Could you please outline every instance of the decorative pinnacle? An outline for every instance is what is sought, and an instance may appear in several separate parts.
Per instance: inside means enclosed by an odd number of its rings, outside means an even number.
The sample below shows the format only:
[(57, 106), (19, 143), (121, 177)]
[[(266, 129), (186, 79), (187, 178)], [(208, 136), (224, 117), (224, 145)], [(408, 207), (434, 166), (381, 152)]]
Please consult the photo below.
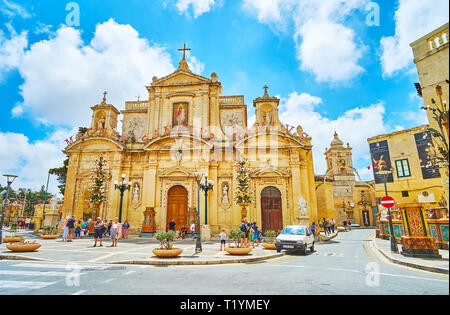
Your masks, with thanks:
[(102, 94), (104, 95), (103, 99), (102, 104), (106, 104), (106, 96), (108, 93), (106, 91)]
[(269, 87), (266, 85), (263, 87), (265, 91), (264, 97), (269, 97), (268, 91)]

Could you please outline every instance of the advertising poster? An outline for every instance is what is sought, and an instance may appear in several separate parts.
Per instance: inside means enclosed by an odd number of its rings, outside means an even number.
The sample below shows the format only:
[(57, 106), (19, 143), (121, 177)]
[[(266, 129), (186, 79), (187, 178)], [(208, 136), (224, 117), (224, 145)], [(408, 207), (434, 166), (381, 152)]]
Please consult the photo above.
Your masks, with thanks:
[(440, 174), (438, 166), (432, 164), (432, 158), (434, 154), (434, 150), (432, 146), (432, 140), (431, 136), (429, 132), (423, 132), (415, 134), (415, 139), (419, 157), (421, 169), (422, 171), (423, 179), (439, 178)]
[[(379, 142), (370, 144), (370, 149), (372, 161), (374, 176), (376, 184), (384, 183), (385, 175), (380, 174), (377, 172), (383, 171), (387, 171), (391, 169), (391, 163), (390, 159), (389, 148), (387, 140)], [(387, 176), (387, 182), (389, 183), (393, 182), (393, 175), (392, 173)]]

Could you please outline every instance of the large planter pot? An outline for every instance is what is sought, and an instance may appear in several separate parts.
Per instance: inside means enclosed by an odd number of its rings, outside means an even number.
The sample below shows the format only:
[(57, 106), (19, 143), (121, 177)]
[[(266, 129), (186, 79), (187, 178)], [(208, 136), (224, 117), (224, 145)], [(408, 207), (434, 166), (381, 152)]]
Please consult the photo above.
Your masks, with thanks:
[(274, 243), (262, 243), (262, 247), (266, 248), (264, 249), (275, 250), (276, 248), (276, 247)]
[(58, 239), (59, 237), (59, 235), (42, 235), (41, 233), (40, 237), (43, 239), (47, 240)]
[(13, 243), (20, 242), (24, 240), (24, 238), (20, 237), (4, 237), (3, 239), (2, 237), (2, 242), (5, 243)]
[(158, 257), (165, 258), (173, 258), (179, 256), (183, 251), (182, 249), (174, 248), (169, 250), (165, 249), (155, 249), (153, 250), (153, 254)]
[(252, 249), (253, 248), (234, 248), (228, 247), (230, 248), (226, 248), (225, 251), (232, 255), (247, 255), (251, 253)]
[(40, 248), (41, 246), (42, 245), (37, 243), (35, 244), (27, 244), (15, 243), (11, 243), (6, 245), (7, 249), (8, 249), (14, 252), (29, 252), (34, 251)]

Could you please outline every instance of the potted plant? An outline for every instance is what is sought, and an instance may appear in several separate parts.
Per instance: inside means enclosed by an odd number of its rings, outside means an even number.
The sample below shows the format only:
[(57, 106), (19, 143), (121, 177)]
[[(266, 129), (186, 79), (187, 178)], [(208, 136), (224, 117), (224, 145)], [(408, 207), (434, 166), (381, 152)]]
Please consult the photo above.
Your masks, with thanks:
[(275, 250), (276, 248), (275, 244), (276, 236), (276, 232), (272, 230), (269, 230), (265, 232), (264, 235), (262, 246), (267, 249)]
[(10, 231), (11, 235), (10, 236), (6, 236), (2, 238), (2, 242), (7, 243), (11, 243), (20, 242), (24, 240), (24, 237), (22, 236), (17, 235), (17, 231), (18, 229), (17, 225), (13, 225), (12, 227), (11, 225)]
[(20, 241), (22, 242), (10, 243), (6, 245), (7, 249), (8, 249), (14, 252), (29, 252), (34, 251), (40, 248), (41, 246), (41, 244), (40, 244), (35, 241), (22, 241), (24, 240)]
[(174, 231), (169, 231), (168, 233), (162, 232), (158, 232), (155, 236), (155, 237), (159, 242), (160, 240), (160, 248), (156, 248), (152, 251), (156, 256), (166, 258), (171, 258), (179, 256), (183, 251), (182, 249), (177, 248), (173, 248), (175, 235), (176, 235)]
[(43, 229), (42, 234), (40, 234), (40, 237), (43, 239), (55, 239), (59, 238), (59, 236), (56, 232), (56, 227), (50, 226), (44, 226)]
[(248, 255), (252, 250), (252, 248), (248, 247), (240, 247), (241, 239), (245, 237), (245, 233), (243, 231), (237, 230), (231, 230), (229, 236), (230, 239), (234, 241), (235, 245), (234, 246), (230, 246), (224, 250), (230, 254), (233, 255)]

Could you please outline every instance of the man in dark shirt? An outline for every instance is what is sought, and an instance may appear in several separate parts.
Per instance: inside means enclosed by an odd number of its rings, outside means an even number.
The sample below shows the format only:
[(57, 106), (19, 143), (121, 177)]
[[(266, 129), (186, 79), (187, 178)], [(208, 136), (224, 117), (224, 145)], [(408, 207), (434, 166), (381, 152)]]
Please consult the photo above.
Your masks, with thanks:
[(100, 239), (100, 247), (102, 247), (103, 237), (104, 232), (106, 229), (103, 222), (102, 222), (100, 217), (98, 217), (95, 223), (94, 228), (94, 235), (95, 243), (93, 247), (96, 247), (97, 243), (97, 239)]
[(176, 224), (173, 218), (172, 220), (169, 224), (169, 230), (171, 231), (175, 231), (175, 228)]
[(67, 238), (67, 242), (72, 242), (73, 235), (75, 230), (75, 225), (76, 219), (75, 221), (75, 216), (71, 216), (73, 217), (67, 221), (67, 225), (68, 229), (69, 229)]

